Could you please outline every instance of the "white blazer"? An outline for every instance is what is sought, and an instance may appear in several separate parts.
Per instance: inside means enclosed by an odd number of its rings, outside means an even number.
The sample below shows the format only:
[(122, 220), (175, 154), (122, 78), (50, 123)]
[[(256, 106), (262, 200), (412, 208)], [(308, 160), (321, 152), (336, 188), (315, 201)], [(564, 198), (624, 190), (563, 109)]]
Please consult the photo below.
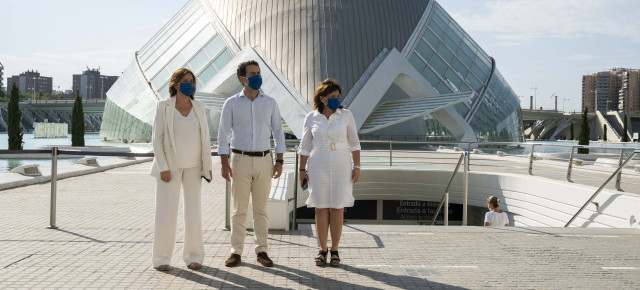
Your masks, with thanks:
[[(172, 178), (176, 178), (179, 167), (176, 160), (178, 155), (175, 148), (173, 123), (174, 119), (176, 98), (172, 97), (158, 102), (153, 127), (152, 140), (154, 155), (152, 166), (150, 171), (150, 175), (160, 180), (160, 172), (169, 170)], [(208, 179), (210, 178), (209, 171), (212, 170), (211, 148), (210, 137), (206, 115), (205, 107), (202, 102), (196, 100), (192, 100), (193, 109), (199, 121), (200, 127), (200, 140), (193, 140), (193, 142), (201, 141), (201, 149), (202, 165), (201, 174)]]

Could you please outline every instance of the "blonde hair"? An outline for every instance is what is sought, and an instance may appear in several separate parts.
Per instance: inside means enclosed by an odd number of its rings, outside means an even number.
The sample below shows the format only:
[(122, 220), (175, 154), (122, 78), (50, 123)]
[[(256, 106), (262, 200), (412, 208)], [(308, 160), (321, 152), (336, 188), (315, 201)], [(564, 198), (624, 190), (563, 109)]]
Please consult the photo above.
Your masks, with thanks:
[(500, 203), (501, 202), (499, 198), (495, 196), (491, 196), (487, 199), (487, 203), (492, 205), (494, 208), (498, 208)]
[[(195, 88), (196, 87), (197, 89), (195, 74), (191, 71), (189, 69), (183, 68), (178, 68), (173, 74), (170, 80), (169, 86), (170, 98), (176, 96), (177, 94), (177, 90), (174, 86), (178, 84), (179, 84), (183, 77), (187, 74), (191, 74), (193, 78), (193, 83)], [(192, 99), (194, 99), (195, 90), (194, 93), (190, 96), (188, 96)]]

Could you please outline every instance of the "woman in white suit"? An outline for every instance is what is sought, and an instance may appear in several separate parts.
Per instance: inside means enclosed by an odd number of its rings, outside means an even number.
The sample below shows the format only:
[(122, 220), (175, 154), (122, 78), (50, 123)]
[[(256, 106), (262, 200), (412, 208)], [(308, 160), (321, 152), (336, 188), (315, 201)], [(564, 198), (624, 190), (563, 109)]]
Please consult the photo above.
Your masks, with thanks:
[(210, 182), (212, 175), (212, 163), (210, 151), (210, 138), (205, 108), (201, 102), (194, 99), (196, 80), (193, 73), (187, 69), (182, 68), (173, 73), (169, 84), (170, 97), (159, 102), (155, 115), (152, 140), (154, 156), (150, 175), (156, 177), (155, 222), (152, 256), (153, 267), (163, 272), (171, 269), (170, 263), (175, 244), (177, 217), (181, 185), (184, 193), (184, 222), (185, 226), (183, 259), (189, 269), (201, 269), (204, 256), (201, 221), (201, 176)]

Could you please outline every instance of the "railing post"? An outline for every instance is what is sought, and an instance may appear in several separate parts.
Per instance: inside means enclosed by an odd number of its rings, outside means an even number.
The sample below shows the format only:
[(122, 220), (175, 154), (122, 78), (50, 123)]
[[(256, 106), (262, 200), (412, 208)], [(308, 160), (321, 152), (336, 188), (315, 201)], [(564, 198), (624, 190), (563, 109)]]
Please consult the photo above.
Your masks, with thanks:
[(534, 153), (535, 144), (532, 144), (530, 156), (529, 165), (529, 174), (532, 175), (533, 175), (532, 171), (533, 167)]
[(567, 175), (567, 181), (571, 182), (572, 164), (574, 155), (575, 147), (576, 146), (572, 146), (571, 149), (570, 157), (568, 166)]
[(393, 165), (392, 156), (393, 151), (392, 148), (392, 140), (390, 140), (389, 143), (389, 159), (390, 167), (394, 166)]
[[(616, 178), (616, 181), (615, 186), (618, 191), (622, 191), (621, 187), (621, 183), (622, 171), (621, 169)], [(622, 164), (624, 155), (624, 149), (621, 149), (618, 166), (619, 166)]]
[(226, 230), (230, 230), (230, 201), (231, 193), (230, 195), (231, 189), (230, 182), (226, 180), (225, 185), (225, 228)]
[(57, 229), (56, 222), (56, 205), (57, 183), (57, 163), (58, 147), (52, 147), (51, 166), (51, 191), (50, 214), (50, 224), (49, 229)]
[(444, 209), (445, 207), (444, 216), (444, 226), (448, 226), (449, 224), (449, 214), (448, 216), (449, 208), (449, 194), (448, 190), (445, 194)]
[(293, 230), (298, 230), (297, 219), (297, 207), (298, 187), (298, 177), (299, 159), (297, 147), (296, 145), (295, 156), (295, 165), (294, 172), (295, 170), (294, 191), (294, 197), (293, 218)]
[(469, 160), (469, 153), (465, 151), (464, 155), (465, 159), (464, 168), (464, 172), (463, 189), (464, 193), (463, 206), (463, 226), (467, 226), (467, 217), (468, 195), (468, 182)]

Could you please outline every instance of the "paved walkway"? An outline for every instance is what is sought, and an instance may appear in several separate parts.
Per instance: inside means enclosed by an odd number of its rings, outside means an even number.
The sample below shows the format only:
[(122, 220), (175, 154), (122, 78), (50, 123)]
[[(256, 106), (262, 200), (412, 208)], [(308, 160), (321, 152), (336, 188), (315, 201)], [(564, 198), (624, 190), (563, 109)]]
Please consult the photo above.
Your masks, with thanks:
[(154, 203), (154, 181), (147, 173), (150, 162), (88, 175), (60, 180), (58, 184), (57, 230), (46, 229), (49, 223), (49, 183), (0, 190), (0, 289), (25, 288), (185, 288), (189, 289), (213, 287), (218, 288), (365, 288), (384, 289), (407, 288), (569, 288), (640, 288), (640, 231), (636, 229), (512, 228), (346, 225), (341, 245), (342, 267), (315, 267), (312, 260), (317, 252), (316, 234), (310, 225), (301, 225), (299, 231), (270, 231), (270, 253), (276, 265), (272, 269), (259, 266), (251, 250), (252, 234), (248, 235), (242, 266), (228, 269), (223, 264), (228, 255), (230, 233), (224, 230), (224, 184), (219, 177), (211, 184), (204, 184), (202, 210), (206, 256), (202, 271), (188, 270), (181, 261), (183, 235), (181, 217), (178, 223), (177, 243), (173, 260), (174, 269), (168, 273), (158, 272), (151, 267), (150, 255), (153, 229)]

